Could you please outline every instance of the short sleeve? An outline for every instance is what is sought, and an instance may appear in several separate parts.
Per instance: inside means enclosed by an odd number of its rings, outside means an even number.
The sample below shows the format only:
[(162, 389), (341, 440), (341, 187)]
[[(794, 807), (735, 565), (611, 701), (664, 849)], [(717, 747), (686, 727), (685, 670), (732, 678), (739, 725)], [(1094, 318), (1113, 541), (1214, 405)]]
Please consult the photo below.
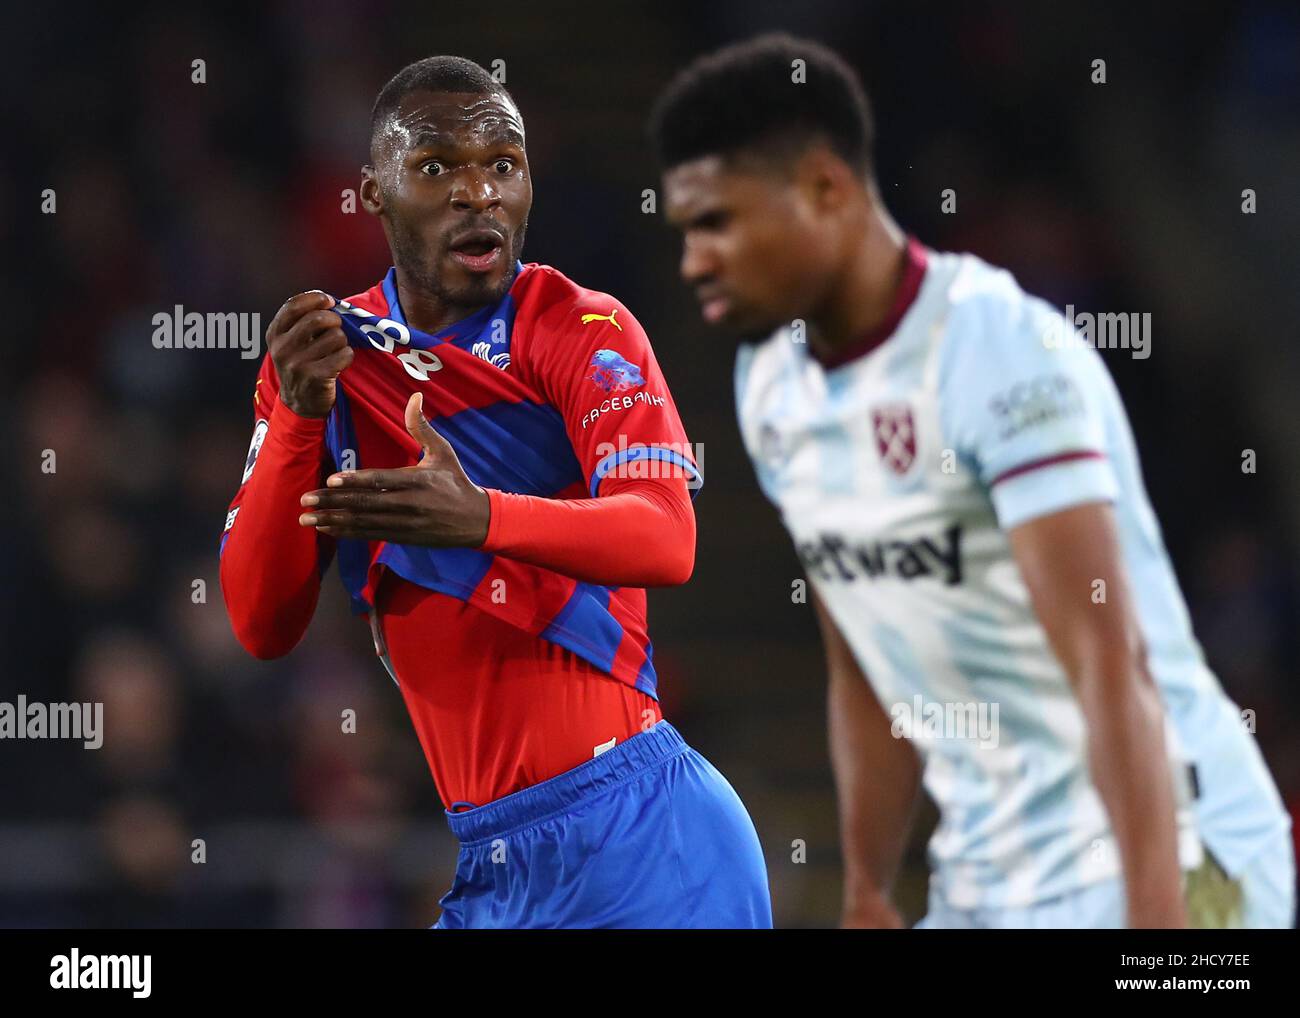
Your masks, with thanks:
[(576, 300), (562, 302), (542, 313), (528, 345), (528, 368), (547, 400), (560, 412), (591, 497), (599, 495), (602, 481), (608, 476), (685, 478), (693, 497), (703, 483), (697, 457), (690, 444), (662, 372), (643, 328), (621, 303), (606, 295), (588, 292)]
[(1110, 416), (1124, 412), (1100, 356), (1079, 337), (1060, 314), (1040, 299), (1022, 297), (1018, 300), (985, 300), (983, 308), (962, 308), (954, 313), (941, 355), (938, 382), (941, 420), (946, 442), (973, 471), (989, 492), (1000, 526), (1005, 530), (1044, 515), (1089, 502), (1113, 501), (1120, 491), (1109, 452)]
[(758, 348), (753, 344), (741, 344), (737, 351), (733, 381), (737, 422), (742, 442), (753, 466), (758, 484), (765, 497), (779, 510), (783, 512), (774, 473), (765, 459), (758, 435), (762, 432), (751, 419), (749, 393), (751, 375)]

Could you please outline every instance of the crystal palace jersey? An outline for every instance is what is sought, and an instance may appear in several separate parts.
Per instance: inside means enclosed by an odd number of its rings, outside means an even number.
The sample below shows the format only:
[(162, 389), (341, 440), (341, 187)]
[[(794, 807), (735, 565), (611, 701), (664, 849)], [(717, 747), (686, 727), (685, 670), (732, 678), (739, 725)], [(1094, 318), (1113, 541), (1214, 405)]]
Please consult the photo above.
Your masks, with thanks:
[[(517, 277), (502, 300), (430, 336), (408, 325), (398, 299), (394, 270), (375, 286), (334, 306), (356, 357), (339, 377), (335, 405), (326, 422), (329, 469), (403, 468), (417, 463), (422, 451), (404, 426), (404, 410), (412, 391), (423, 392), (425, 416), (455, 451), (468, 478), (484, 488), (557, 499), (595, 498), (607, 476), (684, 476), (693, 494), (702, 482), (676, 410), (645, 333), (626, 308), (607, 294), (582, 288), (550, 266), (517, 264)], [(609, 675), (655, 698), (656, 686), (643, 589), (608, 587), (582, 582), (541, 567), (470, 548), (437, 548), (345, 539), (336, 546), (339, 571), (357, 614), (372, 611), (382, 571), (388, 569), (413, 584), (463, 600), (529, 633), (567, 649)], [(244, 477), (245, 486), (253, 472), (272, 401), (256, 399), (258, 422)], [(275, 393), (274, 365), (267, 354), (259, 378)], [(226, 536), (237, 526), (242, 486), (227, 515)]]
[[(1010, 275), (968, 255), (928, 252), (912, 241), (909, 261), (921, 276), (915, 297), (888, 338), (856, 360), (825, 369), (788, 328), (740, 352), (735, 376), (741, 432), (763, 489), (780, 512), (813, 585), (899, 732), (912, 737), (924, 760), (924, 783), (942, 813), (929, 848), (935, 886), (955, 908), (1028, 905), (1120, 873), (1119, 858), (1103, 805), (1087, 773), (1083, 714), (1039, 624), (1011, 551), (1007, 532), (1028, 520), (1086, 502), (1111, 501), (1155, 681), (1165, 703), (1184, 866), (1197, 862), (1203, 841), (1233, 875), (1289, 820), (1253, 740), (1202, 658), (1142, 480), (1135, 446), (1120, 399), (1099, 355), (1046, 303), (1023, 293)], [(978, 733), (923, 722), (936, 707), (952, 717), (983, 704), (996, 724)]]

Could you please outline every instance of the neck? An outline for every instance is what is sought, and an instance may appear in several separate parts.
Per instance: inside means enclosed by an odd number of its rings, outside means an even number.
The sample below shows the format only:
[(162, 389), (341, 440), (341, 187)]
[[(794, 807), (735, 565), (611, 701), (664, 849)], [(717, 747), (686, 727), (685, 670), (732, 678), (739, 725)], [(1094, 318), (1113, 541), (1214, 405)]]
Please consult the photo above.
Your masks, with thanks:
[(906, 265), (906, 237), (881, 204), (873, 202), (867, 213), (867, 220), (861, 238), (854, 246), (839, 277), (833, 283), (824, 302), (811, 317), (808, 341), (814, 353), (825, 359), (832, 359), (840, 352), (883, 324), (891, 311)]
[(414, 277), (398, 265), (395, 272), (398, 295), (402, 311), (409, 326), (426, 334), (432, 335), (465, 318), (486, 306), (487, 302), (469, 303), (453, 302), (440, 295), (431, 292), (416, 281)]

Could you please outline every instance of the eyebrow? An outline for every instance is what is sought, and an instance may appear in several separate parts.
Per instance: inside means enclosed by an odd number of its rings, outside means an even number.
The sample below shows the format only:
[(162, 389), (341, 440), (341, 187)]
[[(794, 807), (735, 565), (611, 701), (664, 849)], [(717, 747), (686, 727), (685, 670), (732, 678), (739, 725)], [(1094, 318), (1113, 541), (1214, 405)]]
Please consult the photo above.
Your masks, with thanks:
[[(455, 146), (458, 139), (452, 134), (445, 132), (441, 133), (429, 128), (422, 128), (414, 136), (408, 152), (427, 147)], [(493, 132), (486, 140), (490, 145), (503, 142), (523, 147), (524, 143), (524, 136), (518, 129), (511, 126), (505, 126)]]
[(715, 200), (706, 197), (680, 202), (666, 201), (664, 207), (665, 217), (670, 224), (686, 228), (694, 225), (700, 220), (716, 214), (720, 214), (723, 210), (719, 203)]

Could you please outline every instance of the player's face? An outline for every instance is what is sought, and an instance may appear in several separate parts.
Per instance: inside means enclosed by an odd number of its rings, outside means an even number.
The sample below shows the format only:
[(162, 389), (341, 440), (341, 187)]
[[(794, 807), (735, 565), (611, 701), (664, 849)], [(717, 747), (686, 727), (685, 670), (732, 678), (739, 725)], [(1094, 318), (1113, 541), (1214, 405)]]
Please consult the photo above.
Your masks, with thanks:
[(376, 137), (372, 150), (374, 166), (367, 169), (362, 193), (367, 209), (382, 219), (396, 265), (432, 293), (455, 305), (493, 304), (509, 289), (523, 245), (533, 193), (524, 147), (524, 126), (517, 108), (505, 95), (416, 92), (407, 95)]
[(695, 290), (705, 322), (728, 330), (746, 341), (761, 338), (798, 317), (807, 317), (820, 300), (833, 273), (838, 245), (833, 223), (825, 221), (796, 179), (765, 168), (742, 169), (715, 155), (678, 165), (665, 175), (665, 209), (668, 220), (683, 234), (684, 246), (679, 270), (684, 281)]

